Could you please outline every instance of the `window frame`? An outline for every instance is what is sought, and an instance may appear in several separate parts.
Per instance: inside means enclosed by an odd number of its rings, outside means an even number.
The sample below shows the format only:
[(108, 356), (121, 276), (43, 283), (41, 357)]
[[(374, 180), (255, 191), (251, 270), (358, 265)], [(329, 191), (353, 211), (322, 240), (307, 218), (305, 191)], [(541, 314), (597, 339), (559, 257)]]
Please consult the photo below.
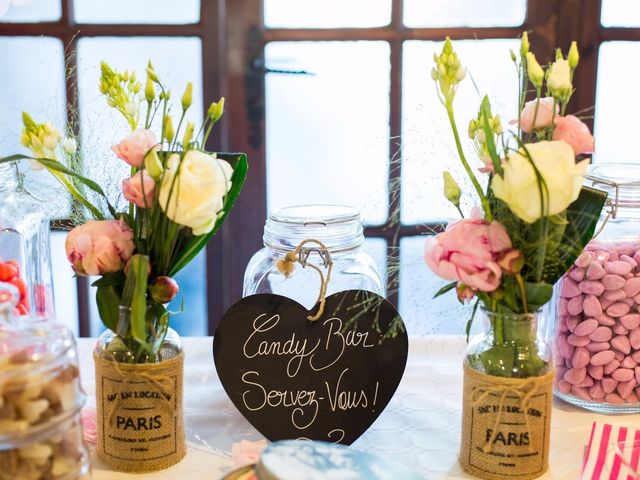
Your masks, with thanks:
[[(253, 253), (262, 247), (261, 237), (266, 216), (265, 75), (268, 71), (264, 56), (266, 43), (278, 41), (315, 41), (380, 40), (389, 42), (391, 69), (390, 77), (389, 156), (400, 161), (390, 164), (389, 185), (399, 185), (402, 171), (401, 151), (402, 115), (402, 47), (405, 40), (441, 40), (447, 35), (454, 39), (517, 38), (523, 30), (528, 31), (539, 59), (553, 58), (553, 49), (559, 44), (566, 52), (571, 40), (577, 40), (581, 48), (581, 65), (574, 78), (577, 90), (571, 101), (572, 111), (594, 107), (595, 99), (598, 48), (604, 40), (640, 40), (640, 28), (604, 28), (600, 23), (601, 0), (528, 0), (524, 25), (512, 27), (492, 27), (410, 28), (403, 25), (403, 0), (392, 0), (391, 22), (386, 26), (367, 28), (306, 29), (265, 28), (262, 0), (202, 0), (200, 22), (192, 24), (79, 24), (74, 21), (72, 0), (61, 0), (62, 16), (57, 22), (31, 23), (0, 23), (0, 36), (49, 36), (61, 39), (71, 61), (67, 66), (67, 73), (75, 70), (75, 55), (78, 39), (85, 37), (106, 36), (129, 37), (146, 36), (155, 37), (192, 36), (201, 38), (204, 108), (221, 94), (227, 98), (225, 119), (209, 140), (207, 149), (243, 151), (248, 154), (250, 169), (246, 184), (226, 222), (207, 247), (207, 266), (208, 333), (212, 335), (222, 314), (241, 297), (245, 266)], [(441, 224), (403, 225), (399, 223), (401, 189), (389, 189), (387, 222), (383, 225), (365, 226), (366, 236), (386, 239), (389, 252), (397, 252), (402, 238), (436, 232), (442, 229)], [(90, 334), (89, 313), (89, 286), (86, 278), (78, 277), (79, 334), (84, 337)], [(397, 269), (388, 268), (389, 300), (398, 302), (399, 280)], [(67, 102), (77, 107), (78, 95), (75, 79), (67, 74), (66, 85)]]

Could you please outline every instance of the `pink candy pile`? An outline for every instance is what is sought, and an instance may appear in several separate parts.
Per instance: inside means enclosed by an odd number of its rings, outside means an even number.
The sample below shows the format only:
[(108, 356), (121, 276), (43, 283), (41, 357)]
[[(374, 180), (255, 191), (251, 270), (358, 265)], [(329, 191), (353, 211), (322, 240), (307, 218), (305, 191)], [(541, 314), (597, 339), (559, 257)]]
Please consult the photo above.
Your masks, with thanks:
[(589, 402), (605, 402), (614, 404), (639, 403), (640, 392), (640, 246), (625, 244), (606, 249), (601, 245), (592, 245), (578, 257), (568, 273), (561, 279), (558, 304), (558, 326), (556, 336), (556, 386), (559, 391)]

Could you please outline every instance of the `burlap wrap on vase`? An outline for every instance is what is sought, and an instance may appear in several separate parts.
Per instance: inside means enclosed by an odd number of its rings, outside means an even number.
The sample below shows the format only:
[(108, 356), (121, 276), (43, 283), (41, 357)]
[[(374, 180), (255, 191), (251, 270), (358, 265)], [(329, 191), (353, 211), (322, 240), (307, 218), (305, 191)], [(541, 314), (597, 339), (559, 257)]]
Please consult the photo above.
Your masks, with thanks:
[(465, 471), (483, 479), (506, 479), (523, 480), (534, 479), (545, 473), (548, 468), (550, 421), (552, 406), (552, 383), (554, 376), (553, 370), (543, 376), (519, 379), (491, 376), (476, 371), (464, 364), (464, 386), (461, 448), (459, 461)]
[(183, 374), (184, 352), (177, 356), (155, 364), (125, 364), (103, 359), (94, 354), (96, 382), (97, 424), (97, 455), (100, 460), (116, 470), (131, 472), (144, 472), (165, 469), (179, 462), (186, 454), (183, 411)]

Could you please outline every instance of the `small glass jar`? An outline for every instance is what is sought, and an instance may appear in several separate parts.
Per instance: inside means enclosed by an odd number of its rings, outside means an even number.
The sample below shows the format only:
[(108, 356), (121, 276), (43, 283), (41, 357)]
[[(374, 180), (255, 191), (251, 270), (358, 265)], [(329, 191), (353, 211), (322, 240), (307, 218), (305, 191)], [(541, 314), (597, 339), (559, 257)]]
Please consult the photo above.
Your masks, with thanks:
[[(358, 211), (350, 207), (326, 205), (286, 207), (270, 214), (265, 226), (263, 239), (264, 247), (253, 256), (245, 270), (243, 296), (262, 293), (275, 293), (292, 299), (309, 309), (313, 308), (317, 299), (320, 286), (320, 279), (315, 271), (298, 265), (288, 278), (278, 271), (277, 264), (287, 253), (294, 250), (303, 240), (312, 239), (321, 241), (326, 247), (332, 259), (333, 267), (326, 295), (330, 295), (337, 292), (356, 289), (369, 291), (384, 296), (384, 287), (374, 259), (362, 249), (364, 242), (362, 221)], [(325, 260), (314, 245), (301, 249), (309, 256), (307, 261), (321, 268), (326, 268)]]
[(640, 166), (633, 164), (603, 164), (590, 167), (587, 184), (608, 193), (607, 205), (603, 211), (594, 236), (569, 270), (555, 286), (555, 326), (553, 330), (556, 364), (555, 394), (571, 404), (605, 413), (629, 413), (640, 412)]
[(73, 337), (69, 331), (61, 325), (46, 320), (27, 320), (15, 317), (12, 312), (19, 299), (19, 291), (12, 284), (0, 283), (0, 463), (1, 467), (0, 478), (34, 480), (47, 479), (74, 480), (89, 477), (89, 457), (87, 447), (83, 444), (80, 411), (85, 399), (79, 381), (78, 359)]
[(19, 171), (16, 163), (0, 164), (0, 281), (9, 282), (15, 285), (20, 290), (20, 301), (15, 312), (22, 316), (30, 314), (42, 318), (52, 318), (54, 314), (51, 261), (49, 237), (50, 233), (49, 220), (44, 212), (43, 202), (32, 195), (25, 186), (23, 176)]

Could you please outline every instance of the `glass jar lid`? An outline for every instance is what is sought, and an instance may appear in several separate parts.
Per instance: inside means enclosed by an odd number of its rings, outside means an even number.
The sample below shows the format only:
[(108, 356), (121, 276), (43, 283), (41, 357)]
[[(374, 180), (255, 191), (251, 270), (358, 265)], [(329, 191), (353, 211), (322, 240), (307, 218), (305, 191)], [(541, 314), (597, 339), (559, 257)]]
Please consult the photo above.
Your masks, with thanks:
[(263, 240), (266, 247), (281, 251), (290, 251), (294, 249), (305, 239), (313, 239), (321, 241), (332, 254), (357, 248), (364, 243), (363, 226), (359, 211), (351, 207), (338, 205), (307, 205), (305, 206), (292, 206), (283, 208), (271, 213), (265, 225)]
[(602, 164), (591, 165), (586, 176), (586, 184), (593, 187), (608, 193), (607, 204), (612, 207), (612, 215), (615, 219), (615, 211), (619, 208), (640, 208), (640, 165), (631, 163), (606, 163)]

